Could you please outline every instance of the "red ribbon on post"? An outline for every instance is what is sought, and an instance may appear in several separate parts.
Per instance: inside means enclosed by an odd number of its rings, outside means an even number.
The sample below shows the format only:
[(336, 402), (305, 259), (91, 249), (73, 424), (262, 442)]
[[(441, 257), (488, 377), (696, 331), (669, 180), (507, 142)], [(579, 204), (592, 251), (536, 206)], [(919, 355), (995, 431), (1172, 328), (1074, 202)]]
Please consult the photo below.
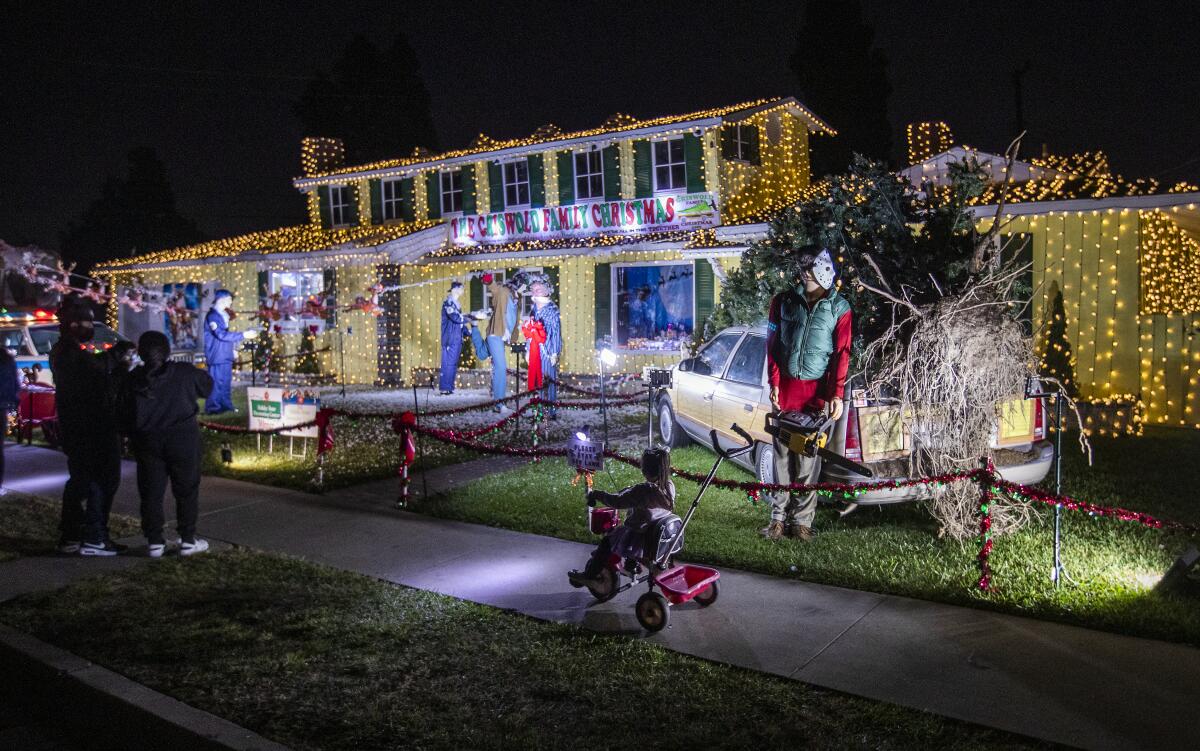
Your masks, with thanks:
[(406, 411), (392, 418), (392, 428), (400, 437), (400, 459), (398, 471), (400, 482), (400, 495), (396, 505), (401, 508), (407, 506), (408, 498), (409, 474), (409, 467), (415, 460), (415, 445), (413, 428), (416, 424), (416, 415), (411, 411)]
[(331, 423), (332, 418), (337, 411), (329, 407), (318, 410), (316, 417), (316, 422), (318, 429), (317, 454), (319, 456), (334, 449), (334, 433)]

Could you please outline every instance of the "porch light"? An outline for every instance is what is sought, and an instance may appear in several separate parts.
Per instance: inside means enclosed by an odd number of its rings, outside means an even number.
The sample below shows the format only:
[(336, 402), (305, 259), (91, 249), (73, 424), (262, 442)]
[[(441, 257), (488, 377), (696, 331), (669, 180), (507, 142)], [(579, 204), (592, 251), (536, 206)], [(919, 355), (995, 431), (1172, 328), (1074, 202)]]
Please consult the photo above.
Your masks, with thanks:
[(602, 363), (610, 368), (615, 365), (617, 361), (617, 355), (610, 348), (606, 348), (600, 351), (599, 357)]

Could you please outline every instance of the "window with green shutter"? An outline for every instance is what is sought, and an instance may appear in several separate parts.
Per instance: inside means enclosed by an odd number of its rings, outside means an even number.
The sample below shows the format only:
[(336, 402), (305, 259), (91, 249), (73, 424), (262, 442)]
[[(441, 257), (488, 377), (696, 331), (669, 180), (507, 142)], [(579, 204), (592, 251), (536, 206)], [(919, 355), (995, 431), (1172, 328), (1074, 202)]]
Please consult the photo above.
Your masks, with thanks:
[(611, 313), (612, 309), (611, 290), (611, 263), (599, 263), (594, 266), (595, 308), (595, 337), (597, 341), (611, 336)]
[(500, 163), (494, 161), (488, 163), (489, 195), (489, 212), (498, 212), (503, 211), (505, 207), (504, 194), (504, 181), (502, 169)]
[(462, 201), (461, 206), (464, 214), (472, 214), (476, 212), (476, 174), (474, 165), (466, 165), (461, 170)]
[(635, 178), (635, 198), (647, 198), (653, 196), (652, 168), (653, 170), (651, 144), (648, 140), (638, 140), (633, 143), (633, 158)]
[(544, 163), (544, 158), (542, 154), (535, 154), (528, 157), (528, 165), (530, 200), (530, 208), (540, 208), (545, 206), (546, 200), (546, 195), (544, 175), (545, 168)]
[(703, 158), (703, 146), (700, 138), (688, 132), (683, 137), (683, 142), (686, 177), (686, 191), (691, 192), (703, 192), (705, 188)]
[(574, 172), (574, 159), (571, 151), (561, 151), (556, 154), (557, 161), (559, 205), (570, 205), (574, 203), (575, 199)]
[(613, 201), (620, 200), (619, 146), (613, 144), (604, 148), (602, 153), (604, 188), (604, 197), (606, 201)]
[(323, 229), (328, 229), (332, 226), (331, 222), (332, 212), (330, 202), (330, 187), (325, 185), (317, 186), (318, 206), (320, 224)]
[(376, 225), (383, 223), (384, 219), (383, 192), (380, 180), (369, 180), (371, 224)]
[(604, 199), (605, 195), (605, 184), (603, 164), (601, 152), (596, 150), (575, 151), (573, 161), (574, 183), (574, 192), (579, 201)]
[(559, 288), (559, 266), (553, 266), (551, 267), (545, 267), (543, 270), (549, 280), (553, 290), (552, 297), (557, 302), (561, 302), (561, 292)]
[(699, 259), (694, 262), (695, 266), (695, 304), (696, 308), (695, 329), (703, 332), (707, 320), (713, 313), (715, 301), (715, 283), (714, 274), (710, 262), (706, 259)]
[(266, 301), (270, 294), (269, 285), (269, 272), (265, 271), (259, 271), (257, 275), (257, 283), (259, 303), (262, 304)]
[(439, 173), (435, 171), (431, 171), (426, 174), (426, 187), (428, 214), (428, 219), (439, 219), (441, 216), (441, 195), (439, 177)]
[(415, 217), (415, 194), (414, 179), (410, 177), (400, 180), (401, 205), (400, 207), (401, 211), (400, 216), (403, 221), (408, 222), (414, 221)]
[(476, 311), (484, 308), (484, 291), (481, 279), (474, 275), (469, 282), (469, 299), (470, 311)]

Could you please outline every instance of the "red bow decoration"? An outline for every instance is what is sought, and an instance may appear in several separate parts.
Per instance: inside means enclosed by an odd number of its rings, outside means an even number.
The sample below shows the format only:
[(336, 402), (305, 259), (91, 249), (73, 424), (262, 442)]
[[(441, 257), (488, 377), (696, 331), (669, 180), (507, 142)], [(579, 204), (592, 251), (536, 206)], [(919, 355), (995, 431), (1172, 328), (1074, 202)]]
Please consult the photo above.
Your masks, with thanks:
[(411, 411), (407, 411), (393, 418), (392, 423), (392, 430), (401, 436), (401, 446), (400, 469), (401, 473), (415, 461), (415, 443), (412, 429), (416, 424), (416, 415)]
[(331, 408), (323, 408), (317, 411), (316, 420), (318, 431), (317, 452), (318, 456), (322, 455), (333, 449), (334, 445), (334, 432), (332, 428), (331, 421), (335, 410)]
[(540, 389), (543, 385), (543, 379), (541, 365), (541, 346), (547, 339), (545, 328), (541, 322), (528, 318), (521, 326), (521, 331), (528, 343), (527, 357), (528, 361), (527, 388), (531, 390)]

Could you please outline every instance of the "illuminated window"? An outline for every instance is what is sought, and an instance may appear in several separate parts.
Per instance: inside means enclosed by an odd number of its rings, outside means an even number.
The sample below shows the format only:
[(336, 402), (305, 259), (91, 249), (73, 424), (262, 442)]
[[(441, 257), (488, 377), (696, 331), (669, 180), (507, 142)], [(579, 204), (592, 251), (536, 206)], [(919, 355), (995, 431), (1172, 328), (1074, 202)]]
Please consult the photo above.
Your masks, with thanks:
[(297, 271), (269, 271), (267, 290), (271, 297), (267, 302), (279, 316), (272, 324), (280, 333), (299, 333), (315, 327), (317, 333), (323, 332), (326, 326), (326, 318), (316, 310), (316, 305), (327, 306), (334, 304), (333, 289), (326, 290), (326, 274), (321, 270), (301, 270)]
[(443, 214), (460, 213), (463, 208), (463, 197), (462, 174), (458, 169), (453, 171), (445, 171), (440, 173), (441, 203)]
[(503, 175), (505, 191), (505, 207), (524, 206), (530, 205), (530, 196), (528, 162), (523, 159), (519, 161), (510, 162), (503, 165)]
[(352, 198), (350, 186), (330, 186), (329, 193), (330, 225), (335, 227), (348, 225), (350, 221), (351, 203)]
[(682, 190), (686, 188), (686, 173), (683, 138), (654, 142), (654, 162), (655, 192)]
[(402, 205), (403, 201), (402, 196), (401, 180), (388, 180), (381, 183), (383, 219), (385, 221), (402, 219)]
[(676, 264), (613, 264), (612, 302), (613, 328), (617, 345), (631, 350), (676, 352), (690, 339), (694, 328), (695, 313), (694, 266), (688, 263)]
[(576, 200), (604, 199), (604, 193), (603, 174), (601, 152), (597, 149), (592, 151), (576, 152), (574, 156), (576, 191)]

